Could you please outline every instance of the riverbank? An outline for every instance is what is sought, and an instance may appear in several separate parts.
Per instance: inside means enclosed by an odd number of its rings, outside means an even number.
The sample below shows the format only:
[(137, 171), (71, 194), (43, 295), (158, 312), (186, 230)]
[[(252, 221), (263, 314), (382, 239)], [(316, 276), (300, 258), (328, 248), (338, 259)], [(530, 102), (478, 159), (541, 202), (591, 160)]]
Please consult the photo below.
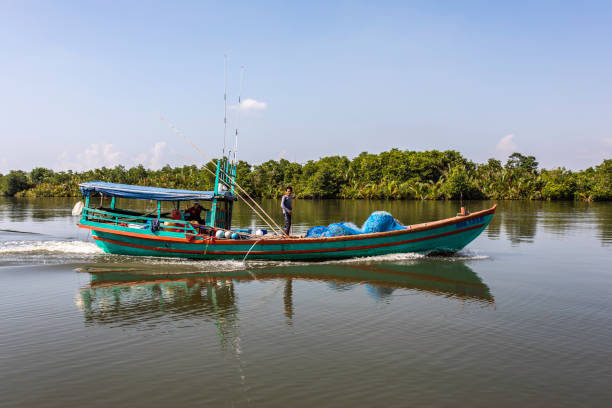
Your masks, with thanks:
[[(393, 149), (379, 154), (363, 153), (352, 159), (342, 156), (331, 156), (301, 164), (282, 159), (278, 161), (271, 160), (256, 166), (241, 160), (237, 166), (237, 181), (251, 196), (259, 198), (279, 198), (287, 185), (293, 186), (297, 198), (309, 199), (316, 198), (422, 200), (475, 199), (518, 200), (559, 200), (612, 201), (612, 159), (607, 159), (597, 166), (579, 171), (571, 171), (563, 168), (551, 169), (540, 169), (535, 157), (515, 153), (509, 156), (506, 164), (493, 158), (482, 164), (474, 163), (455, 151), (404, 151)], [(80, 197), (78, 183), (95, 180), (119, 183), (199, 190), (211, 190), (214, 183), (213, 176), (202, 166), (164, 167), (158, 170), (146, 169), (142, 165), (128, 169), (122, 166), (95, 169), (81, 172), (59, 171), (38, 167), (29, 172), (14, 170), (5, 175), (0, 175), (0, 195), (20, 197)]]

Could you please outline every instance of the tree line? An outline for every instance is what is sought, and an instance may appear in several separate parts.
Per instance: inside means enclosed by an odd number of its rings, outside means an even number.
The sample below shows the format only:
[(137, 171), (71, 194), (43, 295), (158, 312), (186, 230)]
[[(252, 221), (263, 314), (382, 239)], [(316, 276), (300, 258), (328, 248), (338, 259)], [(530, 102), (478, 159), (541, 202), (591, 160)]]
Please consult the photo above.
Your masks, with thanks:
[[(409, 199), (426, 200), (459, 199), (554, 200), (571, 200), (594, 201), (612, 200), (612, 159), (607, 159), (597, 166), (580, 171), (572, 171), (564, 168), (540, 169), (535, 157), (518, 153), (511, 154), (505, 163), (495, 159), (479, 164), (472, 162), (454, 150), (406, 151), (393, 149), (379, 154), (362, 153), (353, 159), (342, 156), (328, 156), (302, 164), (285, 160), (270, 160), (255, 166), (241, 160), (237, 165), (237, 181), (251, 196), (261, 198), (278, 198), (290, 184), (298, 198), (389, 199)], [(21, 197), (66, 197), (81, 196), (78, 183), (95, 180), (119, 183), (199, 190), (213, 190), (214, 178), (206, 169), (194, 165), (179, 167), (166, 166), (158, 170), (147, 169), (141, 165), (127, 169), (123, 166), (105, 167), (81, 172), (59, 171), (38, 167), (29, 172), (13, 170), (4, 175), (0, 174), (0, 195)], [(208, 164), (209, 169), (215, 171), (213, 164)]]

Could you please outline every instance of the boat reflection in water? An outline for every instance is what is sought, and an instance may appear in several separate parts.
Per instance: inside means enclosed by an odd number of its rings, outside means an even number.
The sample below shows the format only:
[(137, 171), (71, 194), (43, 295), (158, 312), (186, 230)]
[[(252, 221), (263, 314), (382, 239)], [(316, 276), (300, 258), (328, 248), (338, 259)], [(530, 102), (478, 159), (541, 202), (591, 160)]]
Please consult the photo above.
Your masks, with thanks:
[(404, 263), (385, 262), (369, 263), (335, 263), (309, 264), (275, 267), (242, 269), (231, 271), (185, 273), (186, 265), (174, 264), (159, 265), (151, 264), (138, 264), (121, 266), (98, 264), (78, 270), (90, 274), (90, 283), (80, 290), (77, 302), (84, 312), (87, 323), (97, 324), (126, 325), (142, 323), (153, 325), (158, 321), (197, 319), (214, 321), (222, 332), (235, 324), (238, 310), (236, 288), (241, 282), (256, 281), (284, 282), (283, 310), (289, 324), (295, 312), (293, 303), (294, 283), (298, 281), (311, 281), (325, 283), (334, 290), (344, 292), (365, 284), (367, 293), (377, 301), (390, 301), (392, 293), (397, 289), (410, 290), (489, 305), (493, 305), (494, 300), (487, 285), (462, 260), (427, 260)]

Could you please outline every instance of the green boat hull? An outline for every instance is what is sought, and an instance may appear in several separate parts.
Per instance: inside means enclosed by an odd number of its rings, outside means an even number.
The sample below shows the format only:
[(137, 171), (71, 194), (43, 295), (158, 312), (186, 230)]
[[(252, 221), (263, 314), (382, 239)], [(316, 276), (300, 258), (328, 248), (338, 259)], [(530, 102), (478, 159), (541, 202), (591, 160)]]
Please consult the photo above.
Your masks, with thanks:
[(161, 231), (153, 232), (146, 230), (85, 220), (80, 221), (79, 227), (90, 229), (98, 246), (107, 253), (138, 256), (174, 257), (200, 259), (318, 260), (375, 256), (393, 253), (424, 252), (455, 252), (462, 249), (482, 233), (492, 219), (496, 207), (465, 216), (460, 216), (434, 222), (410, 226), (404, 230), (341, 237), (319, 238), (306, 238), (300, 237), (282, 238), (266, 237), (256, 240), (215, 239), (207, 236), (185, 234), (177, 232)]

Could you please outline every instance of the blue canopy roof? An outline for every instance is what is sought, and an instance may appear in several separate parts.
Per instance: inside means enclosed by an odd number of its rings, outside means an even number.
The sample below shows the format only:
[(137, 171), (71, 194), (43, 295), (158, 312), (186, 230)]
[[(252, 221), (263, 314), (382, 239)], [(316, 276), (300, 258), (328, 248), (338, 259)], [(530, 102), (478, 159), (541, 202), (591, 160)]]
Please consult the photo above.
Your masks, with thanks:
[[(118, 197), (122, 198), (146, 200), (167, 201), (207, 200), (208, 201), (212, 200), (215, 196), (214, 191), (198, 191), (171, 189), (154, 187), (131, 185), (111, 183), (99, 181), (93, 181), (79, 184), (81, 191), (84, 196), (97, 192), (109, 197)], [(235, 196), (228, 191), (221, 195), (216, 196), (226, 200), (236, 200)]]

